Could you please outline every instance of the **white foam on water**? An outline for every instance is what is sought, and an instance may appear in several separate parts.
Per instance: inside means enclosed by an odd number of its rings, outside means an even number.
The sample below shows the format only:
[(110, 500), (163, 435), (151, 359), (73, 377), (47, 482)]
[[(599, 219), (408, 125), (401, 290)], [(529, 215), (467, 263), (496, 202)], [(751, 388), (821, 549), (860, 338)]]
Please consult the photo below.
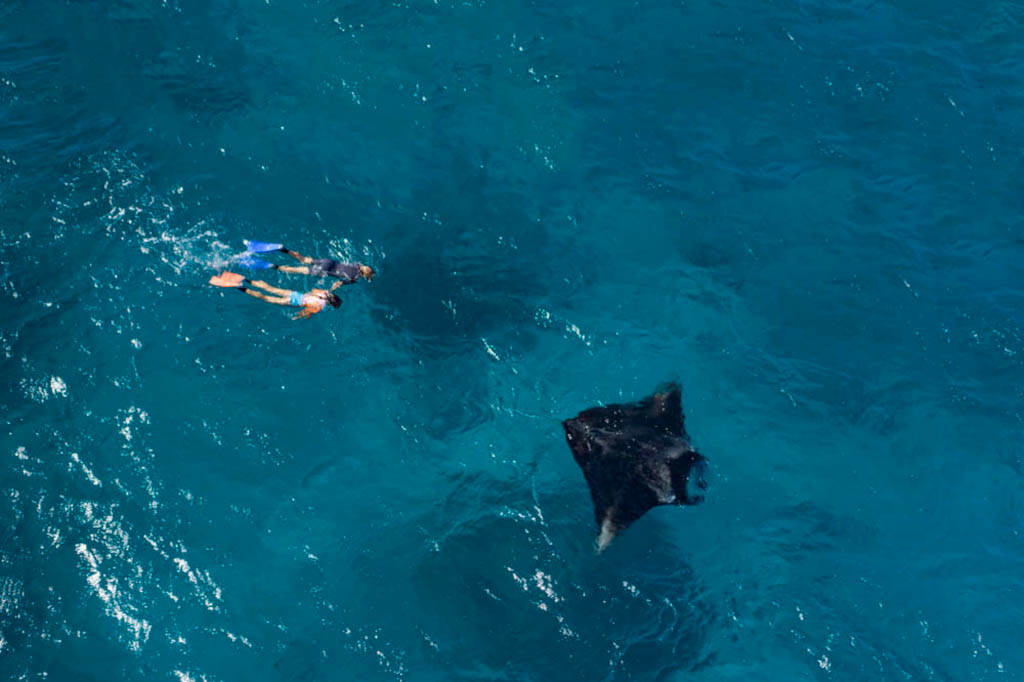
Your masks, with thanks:
[(117, 577), (104, 576), (100, 569), (102, 558), (84, 543), (78, 543), (75, 547), (76, 553), (87, 563), (89, 571), (85, 580), (104, 604), (107, 615), (112, 617), (126, 626), (133, 635), (133, 639), (128, 646), (134, 651), (139, 651), (141, 647), (149, 638), (152, 628), (146, 620), (130, 614), (128, 610), (136, 610), (129, 605), (123, 605), (119, 597), (119, 587)]
[(495, 360), (500, 362), (502, 360), (497, 353), (492, 345), (484, 338), (481, 339), (488, 355), (492, 357)]
[(545, 594), (548, 598), (557, 603), (564, 600), (554, 591), (553, 586), (554, 582), (552, 576), (537, 569), (533, 576), (537, 588)]
[(52, 376), (49, 383), (51, 394), (58, 395), (65, 397), (67, 396), (67, 388), (66, 384), (62, 378), (57, 376)]
[(102, 487), (102, 482), (96, 477), (91, 469), (81, 461), (78, 453), (72, 451), (71, 456), (72, 460), (79, 465), (91, 483), (98, 487)]

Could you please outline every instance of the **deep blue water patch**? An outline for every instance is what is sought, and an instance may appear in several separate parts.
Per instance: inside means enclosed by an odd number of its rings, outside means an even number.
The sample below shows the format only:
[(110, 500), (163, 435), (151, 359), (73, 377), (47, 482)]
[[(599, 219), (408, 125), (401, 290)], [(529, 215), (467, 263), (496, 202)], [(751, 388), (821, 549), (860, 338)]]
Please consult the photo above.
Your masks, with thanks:
[[(994, 680), (1021, 677), (1024, 370), (1022, 185), (1024, 63), (1016, 3), (742, 2), (526, 3), (179, 0), (13, 1), (0, 5), (0, 409), (0, 672), (16, 680), (680, 680), (763, 679)], [(564, 442), (559, 421), (590, 405), (637, 399), (668, 378), (682, 381), (688, 430), (716, 473), (703, 507), (654, 509), (598, 557), (588, 490)], [(294, 323), (285, 311), (206, 284), (247, 238), (282, 241), (301, 252), (365, 261), (379, 270), (375, 282), (345, 288), (343, 308)], [(286, 287), (304, 287), (303, 278), (267, 273)]]

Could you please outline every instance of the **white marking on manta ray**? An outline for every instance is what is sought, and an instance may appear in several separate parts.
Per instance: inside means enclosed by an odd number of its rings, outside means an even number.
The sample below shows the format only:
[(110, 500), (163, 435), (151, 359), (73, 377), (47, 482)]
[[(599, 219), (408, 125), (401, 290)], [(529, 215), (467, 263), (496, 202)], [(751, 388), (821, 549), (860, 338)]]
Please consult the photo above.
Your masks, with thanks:
[(598, 553), (603, 552), (606, 547), (610, 544), (616, 533), (614, 525), (609, 516), (607, 517), (602, 522), (600, 533), (597, 539), (597, 549)]

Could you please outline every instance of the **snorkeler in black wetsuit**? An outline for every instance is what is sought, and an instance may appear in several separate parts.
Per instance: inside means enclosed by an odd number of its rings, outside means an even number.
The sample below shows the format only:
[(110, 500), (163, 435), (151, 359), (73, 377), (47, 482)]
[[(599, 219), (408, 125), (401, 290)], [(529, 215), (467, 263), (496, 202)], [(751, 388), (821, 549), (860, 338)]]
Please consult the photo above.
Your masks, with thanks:
[(371, 282), (376, 272), (369, 266), (358, 263), (347, 263), (325, 258), (316, 259), (308, 257), (281, 246), (280, 251), (298, 260), (303, 265), (297, 266), (270, 265), (279, 272), (310, 275), (317, 277), (336, 277), (339, 281), (332, 284), (331, 291), (341, 286), (354, 283), (361, 277)]

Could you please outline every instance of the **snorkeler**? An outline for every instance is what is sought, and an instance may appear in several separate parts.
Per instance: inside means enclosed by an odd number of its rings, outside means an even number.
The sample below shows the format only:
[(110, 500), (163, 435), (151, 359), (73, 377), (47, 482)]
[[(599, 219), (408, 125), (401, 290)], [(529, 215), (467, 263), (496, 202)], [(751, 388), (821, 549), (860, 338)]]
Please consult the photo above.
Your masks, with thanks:
[[(371, 282), (376, 273), (372, 267), (359, 263), (347, 263), (325, 258), (315, 259), (285, 248), (282, 244), (266, 243), (244, 240), (248, 252), (238, 260), (238, 264), (252, 269), (273, 269), (285, 273), (311, 275), (317, 277), (335, 277), (339, 280), (331, 285), (331, 292), (343, 285), (354, 283), (361, 277)], [(279, 265), (267, 262), (250, 255), (254, 253), (266, 253), (275, 251), (282, 252), (299, 261), (303, 265), (295, 266)]]
[[(256, 298), (278, 305), (299, 307), (303, 309), (291, 319), (307, 318), (324, 310), (327, 305), (336, 308), (340, 307), (341, 301), (340, 297), (329, 291), (321, 289), (314, 289), (305, 293), (274, 287), (262, 281), (248, 279), (239, 274), (230, 272), (225, 272), (210, 278), (209, 283), (215, 286), (230, 288), (236, 288)], [(262, 289), (265, 293), (255, 290), (254, 288)]]

